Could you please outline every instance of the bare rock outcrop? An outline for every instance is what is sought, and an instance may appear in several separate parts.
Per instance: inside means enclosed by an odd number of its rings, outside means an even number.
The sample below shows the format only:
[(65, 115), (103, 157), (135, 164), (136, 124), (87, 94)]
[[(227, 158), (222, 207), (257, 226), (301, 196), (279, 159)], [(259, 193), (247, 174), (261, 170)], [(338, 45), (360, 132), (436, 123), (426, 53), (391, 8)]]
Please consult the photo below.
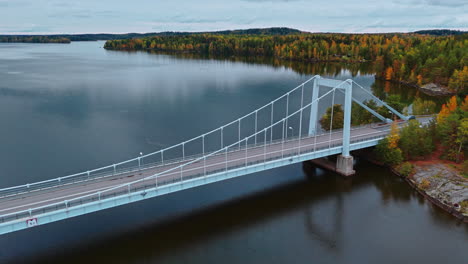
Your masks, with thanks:
[(414, 168), (414, 174), (409, 178), (419, 189), (424, 191), (429, 196), (433, 198), (449, 208), (451, 208), (466, 217), (468, 217), (468, 179), (465, 178), (459, 175), (456, 170), (445, 164), (428, 164), (424, 165), (416, 165)]
[(433, 96), (449, 96), (455, 94), (455, 93), (440, 85), (433, 83), (429, 83), (420, 87), (420, 90), (426, 94)]

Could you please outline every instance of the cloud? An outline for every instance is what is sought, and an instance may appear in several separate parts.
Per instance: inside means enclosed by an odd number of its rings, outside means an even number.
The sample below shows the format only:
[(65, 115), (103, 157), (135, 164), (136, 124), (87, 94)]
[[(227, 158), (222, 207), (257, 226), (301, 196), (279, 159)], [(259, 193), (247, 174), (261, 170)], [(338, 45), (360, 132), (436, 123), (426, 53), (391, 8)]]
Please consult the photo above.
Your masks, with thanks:
[(457, 7), (464, 6), (468, 5), (468, 1), (464, 0), (412, 0), (408, 1), (396, 0), (394, 2), (399, 4), (408, 5), (419, 5), (434, 6), (453, 7)]
[(101, 1), (89, 0), (71, 1), (65, 0), (0, 0), (0, 32), (74, 33), (121, 32), (188, 31), (207, 31), (257, 27), (290, 27), (313, 32), (383, 32), (408, 31), (440, 27), (466, 30), (468, 26), (468, 0), (362, 0), (358, 2), (346, 0), (318, 1), (296, 0), (233, 0), (229, 1), (209, 0), (174, 0), (170, 1), (156, 0), (140, 0), (137, 5), (130, 1), (100, 0)]

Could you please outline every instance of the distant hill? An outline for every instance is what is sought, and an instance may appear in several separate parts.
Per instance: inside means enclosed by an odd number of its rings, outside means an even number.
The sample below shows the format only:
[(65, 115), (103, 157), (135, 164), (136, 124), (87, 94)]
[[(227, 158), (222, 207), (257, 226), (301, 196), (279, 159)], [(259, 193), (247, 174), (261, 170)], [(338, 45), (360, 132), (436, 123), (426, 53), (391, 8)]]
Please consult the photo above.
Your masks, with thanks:
[(70, 43), (70, 39), (59, 36), (38, 36), (10, 35), (0, 35), (0, 42), (20, 43), (63, 43), (67, 44)]
[(302, 31), (285, 27), (275, 27), (271, 28), (256, 28), (252, 29), (236, 30), (231, 30), (212, 32), (204, 32), (207, 33), (211, 33), (224, 35), (224, 34), (245, 35), (250, 35), (248, 34), (255, 35), (283, 35), (294, 34), (303, 33)]
[[(53, 39), (59, 39), (57, 38), (68, 39), (71, 41), (87, 41), (106, 40), (125, 39), (140, 38), (154, 36), (166, 36), (189, 35), (208, 33), (214, 34), (225, 35), (231, 34), (234, 35), (284, 35), (301, 33), (300, 30), (283, 27), (273, 27), (271, 28), (263, 28), (247, 29), (231, 30), (208, 32), (176, 32), (142, 33), (111, 34), (102, 33), (94, 34), (66, 34), (44, 35), (0, 35), (0, 42), (25, 42), (20, 39), (28, 39), (38, 37)], [(15, 40), (17, 41), (10, 41)]]
[(445, 29), (434, 29), (432, 30), (423, 30), (415, 31), (414, 33), (418, 34), (422, 34), (438, 36), (458, 35), (460, 35), (468, 33), (468, 31), (453, 30)]
[[(22, 42), (45, 43), (49, 42), (58, 43), (67, 43), (70, 41), (86, 41), (107, 40), (126, 39), (141, 38), (155, 36), (176, 36), (202, 34), (208, 33), (212, 34), (223, 35), (282, 35), (305, 33), (307, 33), (296, 29), (284, 27), (272, 27), (270, 28), (263, 28), (243, 29), (216, 31), (194, 32), (175, 32), (171, 31), (163, 32), (137, 33), (111, 34), (106, 33), (88, 34), (64, 34), (42, 35), (0, 35), (0, 42)], [(452, 30), (444, 29), (436, 29), (432, 30), (425, 30), (415, 31), (416, 34), (425, 34), (437, 36), (456, 35), (460, 35), (468, 33), (467, 31)], [(338, 33), (325, 33), (328, 34), (340, 34)]]

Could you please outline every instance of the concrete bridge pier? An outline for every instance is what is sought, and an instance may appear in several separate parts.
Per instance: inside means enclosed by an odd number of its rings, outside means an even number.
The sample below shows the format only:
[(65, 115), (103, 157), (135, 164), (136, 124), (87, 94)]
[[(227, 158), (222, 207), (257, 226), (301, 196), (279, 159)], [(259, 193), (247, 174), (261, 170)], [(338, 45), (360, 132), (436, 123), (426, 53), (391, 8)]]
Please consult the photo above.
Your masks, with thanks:
[(325, 157), (307, 161), (307, 163), (308, 163), (315, 167), (334, 172), (343, 176), (347, 177), (355, 174), (355, 172), (353, 169), (353, 158), (352, 156), (348, 156), (338, 155), (337, 157), (336, 155), (336, 160), (335, 162), (335, 158)]
[(337, 157), (336, 166), (336, 172), (344, 176), (350, 176), (355, 174), (355, 172), (353, 169), (353, 156), (348, 156), (340, 155)]

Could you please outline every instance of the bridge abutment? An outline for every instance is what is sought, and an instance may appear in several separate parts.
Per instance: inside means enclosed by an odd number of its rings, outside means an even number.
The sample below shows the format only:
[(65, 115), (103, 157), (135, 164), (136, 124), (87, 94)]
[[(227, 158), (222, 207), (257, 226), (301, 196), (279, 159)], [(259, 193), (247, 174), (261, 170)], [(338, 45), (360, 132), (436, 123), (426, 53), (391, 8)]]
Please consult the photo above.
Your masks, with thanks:
[(346, 156), (340, 155), (337, 157), (336, 166), (336, 172), (344, 176), (350, 176), (355, 174), (355, 172), (353, 169), (353, 156)]

